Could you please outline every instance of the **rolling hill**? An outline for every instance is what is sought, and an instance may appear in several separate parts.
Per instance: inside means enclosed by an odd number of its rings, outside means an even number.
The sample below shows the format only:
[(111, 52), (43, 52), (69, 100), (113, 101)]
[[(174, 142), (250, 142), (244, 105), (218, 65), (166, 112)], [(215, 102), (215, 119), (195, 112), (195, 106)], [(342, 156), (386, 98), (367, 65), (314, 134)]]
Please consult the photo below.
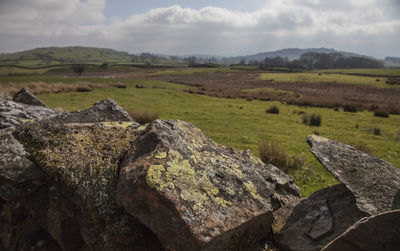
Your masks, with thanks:
[(74, 46), (72, 47), (52, 47), (38, 48), (30, 50), (0, 55), (0, 65), (16, 65), (32, 67), (56, 65), (59, 64), (73, 64), (77, 63), (100, 64), (105, 62), (112, 63), (118, 63), (120, 64), (132, 62), (132, 56), (126, 52), (117, 51), (112, 49), (88, 47)]

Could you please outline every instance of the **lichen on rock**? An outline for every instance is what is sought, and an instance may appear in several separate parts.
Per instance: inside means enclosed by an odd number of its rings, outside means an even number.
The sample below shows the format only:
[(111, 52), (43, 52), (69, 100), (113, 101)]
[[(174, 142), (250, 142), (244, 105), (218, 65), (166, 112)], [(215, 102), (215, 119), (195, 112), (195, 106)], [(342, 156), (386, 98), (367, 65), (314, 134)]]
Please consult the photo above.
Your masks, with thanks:
[[(300, 194), (299, 190), (288, 176), (282, 172), (262, 164), (246, 152), (240, 152), (220, 146), (201, 133), (201, 131), (189, 123), (181, 121), (169, 121), (157, 120), (152, 122), (134, 143), (121, 166), (117, 191), (118, 202), (132, 215), (139, 218), (142, 222), (156, 233), (166, 248), (176, 250), (213, 250), (226, 249), (234, 244), (238, 247), (242, 245), (248, 245), (245, 239), (250, 233), (255, 236), (251, 241), (265, 237), (268, 231), (262, 232), (258, 231), (261, 226), (267, 226), (271, 223), (273, 206), (271, 201), (277, 199), (282, 206), (288, 201), (298, 198)], [(284, 184), (289, 189), (279, 189)], [(260, 219), (256, 222), (252, 222), (255, 217)]]

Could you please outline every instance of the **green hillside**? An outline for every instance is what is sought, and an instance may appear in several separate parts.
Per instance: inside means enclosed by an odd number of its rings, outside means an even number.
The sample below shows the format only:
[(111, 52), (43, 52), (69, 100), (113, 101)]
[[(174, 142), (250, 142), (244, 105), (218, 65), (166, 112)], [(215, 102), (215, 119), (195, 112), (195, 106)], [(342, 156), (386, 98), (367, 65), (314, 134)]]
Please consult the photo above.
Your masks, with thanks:
[[(40, 48), (19, 52), (0, 55), (0, 65), (14, 65), (30, 67), (41, 67), (54, 65), (83, 63), (88, 64), (101, 64), (105, 62), (112, 64), (146, 63), (146, 61), (137, 56), (130, 55), (126, 52), (117, 51), (112, 49), (88, 47), (73, 46), (75, 47), (52, 47)], [(159, 57), (158, 62), (162, 61)]]

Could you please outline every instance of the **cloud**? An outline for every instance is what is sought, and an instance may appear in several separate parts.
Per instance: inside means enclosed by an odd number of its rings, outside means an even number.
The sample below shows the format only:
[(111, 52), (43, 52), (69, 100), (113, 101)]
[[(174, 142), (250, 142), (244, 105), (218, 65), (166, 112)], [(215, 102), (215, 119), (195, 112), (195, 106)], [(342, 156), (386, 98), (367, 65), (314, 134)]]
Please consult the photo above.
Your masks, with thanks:
[(264, 7), (254, 12), (242, 12), (214, 7), (207, 7), (197, 10), (176, 5), (165, 8), (155, 8), (145, 13), (133, 15), (126, 19), (104, 17), (105, 0), (72, 0), (68, 1), (40, 0), (7, 0), (0, 2), (0, 51), (9, 51), (32, 48), (37, 46), (56, 45), (64, 46), (73, 44), (91, 46), (110, 47), (132, 52), (147, 51), (165, 53), (184, 54), (197, 53), (227, 55), (234, 55), (292, 47), (330, 47), (377, 56), (393, 55), (397, 53), (396, 42), (400, 37), (400, 5), (397, 0), (268, 0)]

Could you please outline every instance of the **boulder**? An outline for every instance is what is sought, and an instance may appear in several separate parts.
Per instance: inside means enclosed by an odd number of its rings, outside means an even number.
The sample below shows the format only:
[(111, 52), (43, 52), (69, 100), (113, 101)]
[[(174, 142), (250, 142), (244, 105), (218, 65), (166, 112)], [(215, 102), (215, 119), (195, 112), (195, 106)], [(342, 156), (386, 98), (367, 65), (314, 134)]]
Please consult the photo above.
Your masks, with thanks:
[(376, 157), (358, 150), (353, 147), (315, 135), (307, 137), (307, 141), (311, 147), (311, 151), (327, 170), (329, 171), (353, 193), (356, 199), (357, 205), (360, 210), (370, 215), (374, 215), (383, 212), (395, 209), (400, 209), (400, 171), (389, 163)]
[(115, 190), (120, 162), (132, 143), (140, 132), (135, 122), (107, 122), (92, 124), (60, 124), (48, 119), (31, 123), (23, 123), (14, 134), (23, 145), (33, 161), (48, 177), (48, 181), (38, 192), (21, 202), (40, 227), (51, 236), (62, 249), (67, 250), (87, 249), (94, 250), (124, 250), (134, 247), (140, 250), (144, 250), (143, 243), (148, 243), (149, 250), (162, 250), (157, 238), (135, 218), (116, 205), (115, 198)]
[(129, 121), (133, 121), (130, 115), (121, 107), (116, 103), (118, 102), (108, 98), (96, 103), (92, 107), (85, 110), (79, 111), (75, 111), (68, 113), (63, 113), (53, 119), (53, 121), (61, 123), (93, 123), (111, 121), (122, 121), (120, 122)]
[(46, 107), (46, 105), (39, 99), (26, 89), (24, 88), (14, 95), (13, 100), (15, 102), (31, 105), (35, 106), (39, 106)]
[(334, 251), (338, 250), (345, 251), (376, 251), (374, 250), (386, 251), (399, 250), (400, 246), (400, 210), (393, 210), (359, 220), (344, 233), (321, 250), (326, 251)]
[(272, 165), (266, 165), (245, 151), (241, 152), (220, 146), (201, 133), (201, 131), (189, 123), (181, 121), (172, 121), (156, 120), (150, 124), (135, 141), (121, 164), (117, 190), (117, 202), (130, 214), (136, 217), (158, 236), (163, 246), (169, 250), (251, 250), (258, 241), (267, 236), (272, 222), (272, 212), (298, 198), (301, 193), (290, 177)]
[(274, 222), (272, 226), (274, 236), (276, 241), (283, 250), (302, 251), (314, 250), (316, 251), (321, 249), (332, 240), (341, 234), (356, 221), (368, 215), (358, 209), (354, 195), (342, 184), (338, 184), (333, 186), (319, 190), (308, 197), (296, 203), (287, 205), (274, 212)]

